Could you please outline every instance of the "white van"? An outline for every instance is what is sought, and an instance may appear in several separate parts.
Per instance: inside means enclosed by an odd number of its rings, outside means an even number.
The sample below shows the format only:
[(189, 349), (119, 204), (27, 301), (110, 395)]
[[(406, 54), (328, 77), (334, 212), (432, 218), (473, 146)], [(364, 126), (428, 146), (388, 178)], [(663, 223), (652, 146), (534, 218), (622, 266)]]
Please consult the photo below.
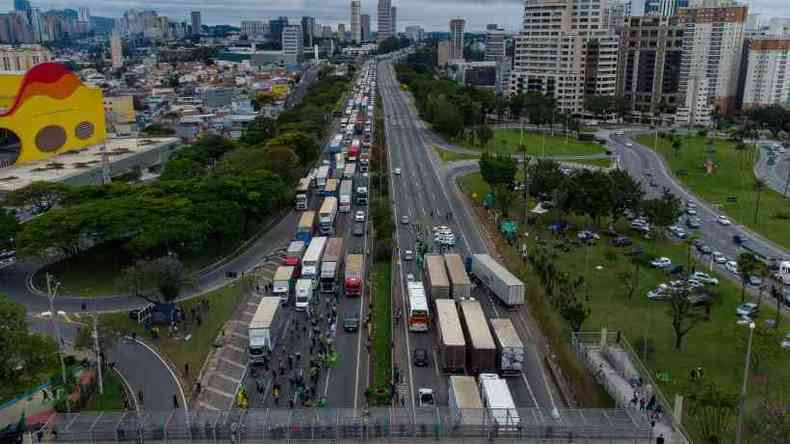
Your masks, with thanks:
[(313, 295), (313, 280), (304, 278), (297, 280), (295, 291), (295, 309), (298, 311), (307, 311)]

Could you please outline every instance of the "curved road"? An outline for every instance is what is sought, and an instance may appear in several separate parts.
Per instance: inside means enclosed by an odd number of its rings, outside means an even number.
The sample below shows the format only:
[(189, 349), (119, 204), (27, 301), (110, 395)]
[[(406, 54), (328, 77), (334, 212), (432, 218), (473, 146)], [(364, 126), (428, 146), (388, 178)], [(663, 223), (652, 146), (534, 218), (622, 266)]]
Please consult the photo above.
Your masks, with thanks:
[[(768, 156), (762, 147), (758, 161), (755, 165), (754, 171), (756, 176), (764, 180), (768, 186), (783, 195), (790, 196), (790, 153), (777, 153), (776, 160), (774, 165), (768, 165)], [(758, 142), (761, 144), (769, 144), (774, 145), (775, 141), (766, 140)]]

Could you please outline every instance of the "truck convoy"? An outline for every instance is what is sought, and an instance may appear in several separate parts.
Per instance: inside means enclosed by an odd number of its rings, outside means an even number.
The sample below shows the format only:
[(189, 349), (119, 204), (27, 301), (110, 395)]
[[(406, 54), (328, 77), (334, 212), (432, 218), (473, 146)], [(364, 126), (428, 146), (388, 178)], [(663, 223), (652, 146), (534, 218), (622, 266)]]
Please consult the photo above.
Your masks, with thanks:
[(311, 183), (311, 179), (308, 177), (300, 179), (297, 187), (296, 196), (296, 200), (295, 204), (296, 210), (302, 211), (307, 209), (309, 193)]
[(448, 277), (446, 272), (444, 259), (441, 255), (435, 254), (428, 254), (424, 255), (425, 263), (426, 281), (428, 285), (430, 295), (433, 300), (444, 299), (450, 298), (450, 286)]
[(338, 207), (338, 198), (331, 196), (325, 198), (319, 211), (319, 232), (323, 235), (329, 235), (334, 234), (334, 225)]
[(319, 286), (321, 293), (334, 293), (338, 274), (341, 268), (341, 263), (343, 256), (343, 249), (344, 245), (343, 238), (335, 237), (328, 240), (321, 265), (321, 269)]
[(483, 373), (478, 376), (481, 396), (484, 405), (493, 419), (501, 430), (514, 430), (520, 428), (520, 419), (517, 411), (510, 391), (505, 380), (500, 378), (495, 374), (489, 374)]
[(471, 297), (471, 291), (472, 285), (466, 271), (462, 257), (458, 254), (452, 253), (444, 254), (444, 258), (448, 273), (449, 281), (451, 288), (451, 295), (457, 302)]
[(285, 257), (284, 261), (284, 265), (291, 266), (295, 267), (300, 273), (301, 267), (301, 262), (305, 249), (305, 242), (301, 241), (292, 241), (287, 248)]
[(337, 195), (338, 185), (338, 180), (333, 178), (332, 179), (328, 179), (322, 193), (323, 196), (335, 196)]
[(438, 366), (444, 371), (450, 372), (461, 371), (465, 370), (466, 354), (466, 344), (455, 301), (451, 299), (435, 299), (436, 317), (435, 321), (437, 328), (439, 346), (438, 349)]
[(346, 256), (345, 265), (345, 274), (344, 283), (346, 296), (361, 296), (362, 294), (364, 282), (364, 256), (361, 254), (350, 254)]
[(339, 212), (346, 213), (351, 211), (352, 203), (353, 184), (352, 180), (343, 180), (340, 187), (339, 200)]
[(484, 425), (484, 420), (483, 405), (477, 383), (474, 377), (470, 376), (450, 375), (449, 379), (448, 390), (448, 404), (457, 423), (463, 425)]
[(497, 349), (487, 323), (486, 317), (483, 311), (482, 307), (478, 301), (472, 299), (457, 302), (461, 312), (461, 323), (465, 331), (468, 345), (467, 352), (469, 363), (468, 369), (474, 374), (490, 371), (496, 371), (497, 367), (496, 363), (497, 353)]
[(306, 311), (310, 304), (313, 293), (313, 280), (308, 278), (301, 278), (297, 280), (295, 288), (295, 311)]
[(308, 245), (312, 237), (314, 226), (316, 213), (313, 211), (305, 211), (300, 217), (295, 236), (295, 239), (303, 242)]
[(265, 297), (262, 298), (250, 323), (248, 329), (248, 357), (251, 364), (255, 364), (264, 362), (265, 356), (275, 348), (277, 344), (276, 332), (280, 331), (280, 327), (284, 325), (286, 320), (286, 315), (280, 308), (280, 299), (276, 297)]
[(330, 168), (328, 165), (324, 165), (319, 168), (315, 178), (315, 184), (316, 188), (321, 189), (326, 186), (326, 180), (330, 178)]
[(524, 346), (510, 319), (504, 318), (495, 318), (490, 320), (493, 334), (497, 347), (497, 358), (500, 374), (504, 376), (522, 374), (524, 366), (525, 351)]
[(327, 241), (327, 237), (314, 237), (311, 241), (302, 259), (302, 263), (301, 278), (317, 279), (319, 274), (319, 269), (321, 261)]
[(525, 294), (525, 288), (523, 282), (516, 277), (487, 254), (474, 254), (467, 259), (467, 267), (474, 279), (480, 284), (493, 294), (507, 307), (515, 307), (524, 304)]
[(272, 291), (273, 295), (279, 297), (282, 303), (287, 303), (289, 299), (292, 286), (295, 268), (291, 266), (279, 266), (275, 272), (272, 285)]

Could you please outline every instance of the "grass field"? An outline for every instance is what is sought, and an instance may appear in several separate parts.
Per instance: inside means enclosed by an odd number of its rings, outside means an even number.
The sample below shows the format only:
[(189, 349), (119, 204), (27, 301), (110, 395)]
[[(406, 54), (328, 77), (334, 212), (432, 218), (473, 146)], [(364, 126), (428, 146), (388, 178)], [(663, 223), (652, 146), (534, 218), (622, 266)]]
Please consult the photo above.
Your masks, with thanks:
[[(586, 331), (595, 331), (606, 325), (610, 331), (620, 330), (634, 345), (643, 337), (650, 338), (651, 347), (645, 362), (652, 371), (661, 371), (670, 374), (670, 381), (662, 384), (662, 388), (669, 398), (675, 394), (689, 394), (693, 385), (689, 376), (691, 368), (704, 367), (706, 378), (730, 393), (737, 394), (743, 377), (744, 349), (741, 345), (747, 336), (749, 329), (735, 324), (735, 308), (740, 301), (740, 287), (726, 279), (717, 287), (719, 298), (712, 308), (709, 320), (700, 324), (687, 335), (680, 351), (673, 349), (674, 334), (665, 302), (649, 302), (645, 295), (659, 283), (671, 280), (661, 271), (650, 268), (641, 268), (638, 288), (629, 302), (621, 274), (631, 272), (635, 269), (618, 248), (607, 245), (605, 236), (597, 245), (588, 249), (582, 246), (573, 247), (568, 254), (556, 248), (556, 264), (560, 270), (570, 272), (572, 276), (587, 275), (590, 315), (582, 329)], [(780, 350), (777, 340), (775, 360), (760, 371), (762, 377), (753, 379), (750, 391), (753, 402), (768, 390), (767, 382), (790, 381), (790, 351)], [(538, 310), (534, 303), (544, 300), (545, 294), (537, 276), (529, 265), (521, 264), (514, 249), (499, 250), (509, 259), (507, 264), (527, 282), (530, 310)], [(675, 263), (686, 265), (687, 249), (683, 244), (667, 241), (657, 241), (656, 245), (644, 244), (645, 251), (652, 256), (668, 256)], [(561, 336), (566, 343), (570, 333), (569, 327), (549, 305), (543, 317), (541, 327), (545, 335)], [(475, 194), (477, 205), (488, 189), (478, 174), (461, 178), (462, 189), (469, 195)], [(529, 227), (528, 248), (534, 248), (536, 236), (554, 244), (554, 237), (542, 227), (554, 217), (545, 214), (535, 227)], [(762, 319), (774, 319), (773, 300), (767, 295), (762, 304)], [(781, 333), (790, 332), (790, 320), (781, 320)], [(588, 219), (570, 219), (581, 227), (591, 224)], [(623, 227), (618, 227), (619, 231), (628, 235), (636, 242), (642, 243)]]
[[(166, 328), (162, 328), (158, 339), (154, 339), (138, 324), (130, 319), (127, 313), (106, 314), (102, 316), (102, 322), (129, 332), (133, 331), (137, 332), (139, 337), (153, 345), (171, 361), (176, 366), (176, 370), (185, 383), (184, 387), (188, 396), (199, 372), (222, 327), (246, 296), (241, 284), (235, 283), (207, 294), (204, 298), (208, 299), (210, 303), (210, 310), (201, 312), (202, 322), (200, 328), (193, 322), (181, 327), (178, 336), (169, 338)], [(195, 298), (179, 304), (188, 313), (192, 307), (197, 307), (202, 298)], [(184, 376), (184, 366), (188, 362), (190, 370), (188, 377)], [(190, 340), (184, 340), (188, 335)]]
[[(544, 150), (544, 137), (543, 133), (524, 131), (523, 142), (527, 148), (527, 156), (542, 156), (545, 152), (545, 156), (576, 156), (601, 154), (605, 153), (605, 148), (593, 142), (584, 142), (576, 140), (573, 136), (567, 137), (558, 133), (553, 136), (549, 133), (545, 135), (545, 151)], [(499, 129), (494, 131), (494, 136), (485, 147), (475, 146), (468, 146), (472, 149), (511, 154), (521, 154), (520, 144), (521, 136), (520, 130), (510, 129)]]
[[(681, 137), (682, 147), (675, 157), (669, 140), (660, 138), (657, 151), (665, 157), (672, 171), (694, 194), (720, 208), (722, 212), (738, 223), (745, 225), (769, 239), (786, 248), (790, 248), (790, 220), (779, 218), (780, 213), (784, 213), (786, 217), (790, 217), (790, 201), (766, 186), (760, 195), (760, 207), (756, 223), (755, 218), (757, 195), (754, 188), (755, 178), (753, 171), (754, 156), (752, 144), (745, 152), (738, 152), (735, 148), (736, 144), (732, 141), (716, 139), (711, 152), (704, 138), (696, 136), (691, 137)], [(655, 149), (655, 137), (646, 135), (636, 138), (639, 143)], [(706, 160), (712, 160), (717, 166), (715, 173), (709, 175), (704, 167)], [(737, 203), (727, 203), (727, 197), (737, 197)]]
[(446, 150), (434, 145), (433, 148), (443, 162), (451, 162), (465, 160), (476, 159), (480, 156), (465, 154), (457, 153), (452, 151)]
[(391, 262), (377, 261), (373, 268), (373, 283), (374, 287), (373, 298), (374, 305), (373, 316), (374, 335), (373, 340), (373, 385), (380, 386), (389, 384), (391, 376), (391, 294), (390, 290), (391, 276)]
[(115, 371), (108, 370), (104, 372), (103, 387), (104, 394), (99, 395), (97, 387), (97, 392), (89, 400), (84, 410), (103, 411), (116, 411), (125, 409), (123, 401), (124, 391), (123, 383), (120, 377)]

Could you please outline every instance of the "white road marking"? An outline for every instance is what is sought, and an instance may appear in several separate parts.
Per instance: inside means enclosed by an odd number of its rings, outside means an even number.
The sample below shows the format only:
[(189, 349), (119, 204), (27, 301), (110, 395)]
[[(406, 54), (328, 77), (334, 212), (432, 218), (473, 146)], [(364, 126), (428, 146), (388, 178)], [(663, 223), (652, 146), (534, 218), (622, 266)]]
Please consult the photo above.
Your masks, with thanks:
[(539, 404), (529, 383), (524, 372), (521, 373), (521, 374), (523, 382), (524, 382), (534, 403), (535, 406), (539, 406)]

